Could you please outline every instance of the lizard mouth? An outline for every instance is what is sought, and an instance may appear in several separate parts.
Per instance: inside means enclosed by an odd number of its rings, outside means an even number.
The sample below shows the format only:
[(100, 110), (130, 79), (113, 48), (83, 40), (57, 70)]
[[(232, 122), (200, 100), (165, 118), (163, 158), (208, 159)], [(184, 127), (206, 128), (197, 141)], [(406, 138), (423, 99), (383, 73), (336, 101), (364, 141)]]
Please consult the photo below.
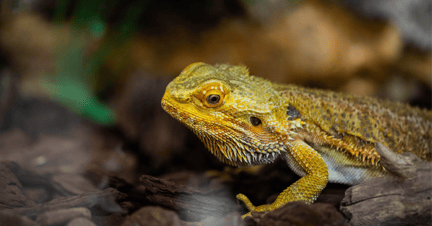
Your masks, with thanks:
[(188, 127), (192, 129), (193, 129), (194, 125), (194, 122), (197, 121), (198, 117), (192, 114), (185, 110), (180, 106), (174, 103), (174, 104), (170, 101), (169, 94), (165, 94), (162, 99), (161, 104), (162, 108), (175, 119), (184, 124)]
[(169, 94), (165, 93), (161, 101), (161, 105), (164, 110), (174, 118), (182, 122), (180, 118), (178, 118), (178, 114), (182, 111), (179, 111), (178, 106), (176, 106), (169, 101), (170, 97), (169, 98)]
[(164, 110), (168, 113), (169, 113), (168, 110), (168, 105), (169, 105), (167, 101), (166, 101), (164, 97), (161, 102), (161, 105)]
[(169, 100), (169, 94), (166, 92), (165, 91), (163, 98), (162, 96), (161, 105), (162, 107), (167, 113), (171, 114), (169, 110), (169, 107), (173, 106), (169, 103), (168, 98)]

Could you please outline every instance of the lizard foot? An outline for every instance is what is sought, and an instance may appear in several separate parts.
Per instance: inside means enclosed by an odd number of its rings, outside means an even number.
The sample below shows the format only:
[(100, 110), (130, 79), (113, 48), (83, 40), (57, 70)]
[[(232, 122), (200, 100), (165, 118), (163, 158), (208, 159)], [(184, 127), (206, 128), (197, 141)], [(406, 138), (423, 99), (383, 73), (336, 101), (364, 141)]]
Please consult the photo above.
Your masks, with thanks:
[(242, 219), (243, 219), (249, 216), (252, 217), (251, 213), (254, 211), (257, 212), (267, 212), (271, 211), (275, 209), (271, 204), (267, 204), (259, 206), (258, 207), (254, 206), (246, 196), (240, 193), (240, 194), (237, 195), (236, 198), (244, 203), (249, 211), (251, 211), (246, 214), (242, 215)]

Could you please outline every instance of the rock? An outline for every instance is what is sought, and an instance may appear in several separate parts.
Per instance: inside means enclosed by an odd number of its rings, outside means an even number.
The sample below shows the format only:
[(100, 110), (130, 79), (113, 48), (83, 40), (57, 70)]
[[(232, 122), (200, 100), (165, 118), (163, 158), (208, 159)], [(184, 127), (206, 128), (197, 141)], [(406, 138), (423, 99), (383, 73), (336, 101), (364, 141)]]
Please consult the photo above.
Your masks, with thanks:
[(27, 199), (22, 193), (22, 186), (20, 182), (11, 171), (7, 168), (2, 161), (0, 164), (0, 209), (8, 209), (13, 208), (30, 206), (32, 204)]
[(73, 208), (65, 209), (50, 211), (40, 214), (37, 218), (36, 221), (42, 225), (49, 225), (62, 223), (78, 217), (83, 217), (91, 219), (91, 213), (89, 209), (81, 207), (76, 207), (78, 208)]
[(132, 225), (139, 226), (181, 226), (180, 217), (173, 211), (164, 209), (160, 207), (151, 206), (147, 206), (140, 209), (131, 215), (127, 217), (125, 221), (123, 222), (122, 226), (128, 226)]
[(80, 217), (79, 218), (75, 218), (68, 223), (67, 226), (96, 226), (96, 224), (95, 224), (90, 220), (86, 218)]

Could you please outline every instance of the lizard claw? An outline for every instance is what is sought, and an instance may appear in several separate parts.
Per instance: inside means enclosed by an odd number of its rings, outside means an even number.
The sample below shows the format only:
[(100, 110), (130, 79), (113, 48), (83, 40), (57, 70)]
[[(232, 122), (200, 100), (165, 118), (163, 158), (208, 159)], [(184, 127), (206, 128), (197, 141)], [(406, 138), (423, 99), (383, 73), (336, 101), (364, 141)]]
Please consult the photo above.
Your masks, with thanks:
[(246, 196), (240, 193), (240, 194), (237, 195), (236, 198), (244, 203), (249, 211), (251, 211), (246, 214), (242, 215), (242, 219), (243, 219), (249, 216), (249, 217), (253, 217), (251, 213), (254, 212), (260, 212), (263, 214), (265, 214), (269, 212), (270, 211), (272, 211), (277, 208), (275, 207), (271, 204), (266, 204), (258, 206), (259, 207), (254, 206)]
[[(244, 203), (249, 211), (251, 212), (255, 210), (256, 207), (254, 206), (246, 196), (240, 193), (240, 194), (237, 195), (236, 198)], [(250, 213), (249, 214), (250, 216)]]
[(251, 213), (253, 212), (248, 212), (248, 213), (241, 216), (241, 217), (243, 220), (247, 217), (253, 217)]
[(236, 198), (244, 203), (249, 211), (248, 213), (241, 216), (242, 219), (245, 219), (247, 217), (253, 217), (251, 213), (257, 208), (250, 202), (250, 201), (246, 196), (240, 193), (240, 194), (237, 195)]

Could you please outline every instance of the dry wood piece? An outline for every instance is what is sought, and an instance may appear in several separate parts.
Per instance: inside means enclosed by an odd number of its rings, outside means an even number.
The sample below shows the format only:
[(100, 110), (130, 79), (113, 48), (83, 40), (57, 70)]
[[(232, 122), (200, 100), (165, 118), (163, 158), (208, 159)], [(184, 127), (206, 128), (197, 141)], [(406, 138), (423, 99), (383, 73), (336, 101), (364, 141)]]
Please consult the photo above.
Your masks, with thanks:
[(1, 163), (3, 164), (15, 175), (24, 187), (39, 187), (37, 188), (44, 187), (52, 197), (55, 194), (62, 196), (72, 196), (76, 194), (66, 189), (60, 184), (52, 180), (52, 176), (48, 175), (41, 175), (32, 171), (21, 168), (19, 164), (15, 162), (9, 161), (5, 161)]
[(22, 193), (23, 188), (20, 182), (16, 177), (7, 167), (4, 162), (0, 162), (0, 209), (7, 209), (19, 207), (24, 207), (29, 206), (32, 204)]
[(352, 187), (346, 191), (346, 195), (341, 204), (340, 210), (344, 213), (349, 220), (350, 225), (431, 225), (432, 197), (432, 163), (428, 162), (422, 162), (418, 167), (414, 177), (404, 180), (390, 180), (383, 178), (374, 179)]
[(388, 148), (384, 145), (380, 143), (376, 143), (376, 149), (381, 158), (380, 160), (380, 164), (389, 171), (392, 175), (402, 178), (410, 178), (414, 177), (416, 172), (418, 163), (421, 161), (419, 157), (412, 153), (407, 152), (402, 154), (398, 154), (393, 152)]
[[(301, 201), (296, 201), (288, 203), (282, 207), (268, 213), (252, 212), (253, 219), (257, 224), (259, 226), (279, 226), (300, 225), (317, 226), (326, 225), (339, 226), (343, 226), (347, 225), (345, 218), (342, 215), (333, 205), (324, 203), (317, 203), (309, 205)], [(247, 225), (251, 225), (249, 217), (245, 220), (249, 221)]]
[[(47, 211), (52, 211), (60, 209), (64, 209), (76, 207), (82, 207), (91, 208), (97, 206), (101, 207), (104, 210), (110, 210), (109, 212), (113, 212), (112, 210), (116, 210), (113, 206), (117, 205), (112, 201), (126, 198), (126, 195), (112, 188), (108, 188), (100, 192), (85, 193), (77, 196), (67, 197), (63, 197), (55, 199), (49, 202), (43, 204), (39, 204), (31, 207), (27, 207), (11, 209), (0, 211), (3, 213), (18, 214), (26, 216), (33, 219), (37, 216)], [(120, 212), (121, 208), (117, 206), (117, 209)]]
[(214, 192), (203, 192), (183, 186), (179, 186), (172, 182), (165, 180), (152, 177), (144, 174), (140, 179), (140, 182), (144, 187), (139, 193), (154, 204), (178, 211), (182, 219), (194, 221), (203, 219), (209, 216), (224, 216), (227, 214), (238, 210), (238, 207), (234, 201), (228, 197), (217, 196)]

